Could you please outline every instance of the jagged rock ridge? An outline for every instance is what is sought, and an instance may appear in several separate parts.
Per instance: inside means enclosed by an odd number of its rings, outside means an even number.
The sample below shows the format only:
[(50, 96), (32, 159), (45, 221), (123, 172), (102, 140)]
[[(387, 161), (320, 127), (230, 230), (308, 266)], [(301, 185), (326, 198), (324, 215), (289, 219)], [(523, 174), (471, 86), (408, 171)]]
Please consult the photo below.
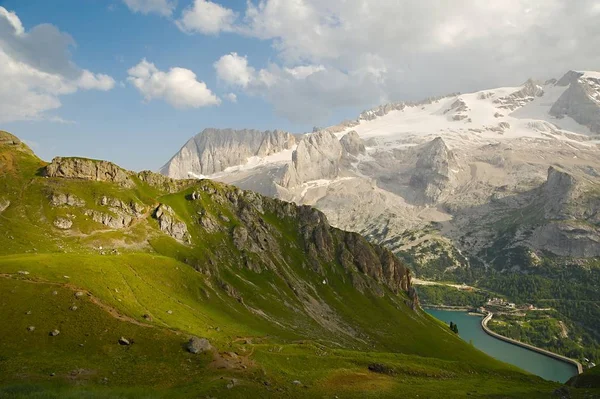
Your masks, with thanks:
[(166, 165), (161, 168), (161, 173), (168, 176), (182, 179), (195, 175), (208, 175), (223, 171), (230, 166), (244, 164), (248, 158), (255, 156), (263, 157), (291, 148), (295, 145), (295, 137), (289, 133), (280, 130), (270, 131), (219, 129), (205, 129), (186, 143), (181, 149)]

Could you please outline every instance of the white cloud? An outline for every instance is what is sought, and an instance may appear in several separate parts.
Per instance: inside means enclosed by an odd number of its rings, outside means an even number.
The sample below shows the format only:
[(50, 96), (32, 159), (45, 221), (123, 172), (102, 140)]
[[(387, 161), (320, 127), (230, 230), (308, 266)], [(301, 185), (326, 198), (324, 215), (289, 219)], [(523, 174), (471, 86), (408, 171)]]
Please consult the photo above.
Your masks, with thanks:
[(102, 74), (94, 74), (88, 70), (84, 70), (81, 76), (78, 81), (78, 85), (80, 88), (88, 90), (93, 89), (104, 91), (110, 90), (114, 87), (115, 83), (114, 79), (108, 75)]
[(233, 103), (237, 103), (237, 95), (234, 93), (228, 93), (226, 96), (226, 97), (229, 101)]
[(79, 90), (111, 90), (115, 83), (110, 76), (92, 73), (88, 70), (83, 70), (76, 66), (70, 58), (69, 48), (74, 44), (74, 40), (68, 35), (59, 31), (56, 27), (48, 24), (38, 25), (27, 32), (16, 14), (0, 6), (0, 122), (37, 119), (58, 120), (56, 116), (48, 116), (46, 112), (60, 108), (61, 104), (59, 97), (77, 92)]
[(291, 68), (283, 68), (275, 64), (270, 64), (267, 68), (256, 70), (248, 64), (247, 56), (241, 56), (236, 53), (231, 53), (221, 57), (214, 65), (218, 78), (228, 85), (242, 89), (249, 95), (261, 97), (272, 103), (276, 111), (293, 122), (305, 122), (308, 117), (311, 121), (320, 120), (327, 117), (331, 109), (340, 106), (360, 106), (365, 101), (380, 101), (379, 82), (369, 74), (347, 73), (334, 69), (329, 70), (322, 65), (301, 65)]
[(248, 66), (247, 57), (243, 57), (234, 52), (223, 56), (214, 64), (218, 78), (222, 81), (230, 85), (239, 86), (243, 88), (247, 87), (252, 79), (255, 72), (254, 69)]
[(167, 72), (161, 71), (153, 64), (144, 59), (139, 63), (128, 70), (129, 76), (127, 80), (143, 95), (146, 101), (159, 98), (163, 99), (170, 104), (177, 108), (197, 108), (214, 105), (219, 105), (221, 101), (218, 97), (214, 95), (204, 82), (197, 80), (195, 73), (188, 69), (176, 67), (171, 69)]
[(181, 30), (188, 33), (218, 34), (222, 31), (232, 31), (236, 16), (235, 12), (220, 5), (206, 0), (194, 0), (194, 3), (183, 11), (180, 19), (176, 23)]
[(176, 3), (175, 1), (165, 0), (123, 0), (127, 7), (134, 12), (138, 12), (144, 14), (155, 13), (164, 16), (171, 16), (175, 7)]
[[(328, 104), (332, 109), (360, 103), (356, 106), (367, 107), (383, 100), (415, 99), (457, 91), (463, 92), (497, 86), (517, 84), (529, 77), (543, 79), (560, 76), (570, 69), (600, 69), (600, 25), (597, 20), (600, 9), (599, 0), (506, 0), (499, 2), (485, 2), (478, 0), (463, 0), (455, 2), (382, 0), (375, 3), (369, 0), (258, 0), (247, 2), (246, 10), (231, 28), (232, 32), (270, 42), (276, 51), (275, 64), (262, 69), (238, 58), (220, 59), (217, 74), (221, 80), (257, 94), (257, 85), (249, 84), (248, 73), (257, 82), (262, 76), (263, 85), (261, 95), (274, 101), (273, 106), (285, 115), (295, 114), (294, 109), (311, 108), (304, 101)], [(360, 101), (352, 90), (365, 90), (367, 82), (372, 85)], [(297, 90), (310, 93), (315, 99), (310, 101), (308, 95), (299, 95)], [(228, 73), (238, 66), (243, 74)], [(325, 76), (331, 77), (332, 82), (325, 80), (317, 84)], [(291, 76), (298, 82), (298, 86), (292, 83)], [(294, 90), (284, 94), (281, 90)]]

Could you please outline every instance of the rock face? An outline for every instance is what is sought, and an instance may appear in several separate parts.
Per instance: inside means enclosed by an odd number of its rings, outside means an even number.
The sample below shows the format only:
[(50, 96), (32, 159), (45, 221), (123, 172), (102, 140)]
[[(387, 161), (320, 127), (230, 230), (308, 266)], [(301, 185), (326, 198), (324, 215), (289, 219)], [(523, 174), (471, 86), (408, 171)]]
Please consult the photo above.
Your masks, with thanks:
[(53, 207), (66, 206), (81, 207), (85, 206), (85, 201), (73, 194), (54, 193), (51, 198), (50, 203)]
[(600, 78), (587, 77), (582, 73), (571, 71), (559, 81), (556, 85), (569, 85), (568, 89), (562, 94), (550, 110), (550, 114), (559, 118), (566, 116), (570, 117), (580, 124), (586, 126), (594, 133), (600, 133)]
[(583, 258), (600, 257), (600, 228), (585, 224), (580, 223), (558, 222), (552, 222), (536, 229), (533, 234), (530, 240), (531, 244), (536, 248), (548, 251), (560, 256)]
[(56, 157), (52, 161), (44, 170), (45, 175), (49, 177), (56, 177), (78, 179), (86, 180), (114, 182), (124, 187), (131, 188), (135, 185), (130, 177), (130, 173), (110, 162), (79, 158), (69, 158)]
[(98, 204), (107, 208), (107, 211), (90, 210), (90, 208), (84, 212), (87, 216), (91, 217), (95, 222), (100, 223), (110, 228), (117, 229), (122, 229), (130, 226), (134, 220), (142, 217), (145, 210), (144, 206), (134, 201), (125, 202), (119, 199), (105, 196), (102, 196)]
[(154, 217), (158, 220), (159, 224), (160, 230), (177, 240), (181, 242), (188, 243), (190, 242), (190, 237), (185, 223), (177, 219), (172, 208), (164, 204), (160, 204), (154, 213)]
[(288, 164), (281, 181), (281, 185), (287, 188), (296, 186), (308, 181), (323, 179), (332, 179), (338, 176), (340, 169), (340, 162), (342, 155), (342, 146), (334, 134), (327, 131), (320, 131), (306, 136), (302, 139), (295, 150), (292, 155), (292, 163)]
[(575, 178), (571, 175), (552, 166), (548, 170), (547, 182), (543, 185), (543, 193), (545, 197), (544, 209), (546, 219), (564, 219), (568, 217), (565, 213), (567, 204), (571, 200), (575, 190), (576, 184)]
[(60, 229), (66, 230), (71, 228), (73, 224), (73, 222), (69, 219), (61, 217), (57, 217), (54, 222), (54, 226)]
[(188, 141), (181, 149), (160, 171), (164, 175), (174, 178), (182, 179), (190, 177), (190, 173), (197, 175), (208, 175), (220, 172), (230, 166), (244, 164), (249, 157), (256, 156), (265, 156), (279, 152), (286, 149), (291, 149), (295, 143), (295, 138), (289, 133), (280, 130), (270, 131), (219, 129), (206, 129)]
[(431, 204), (437, 202), (450, 184), (450, 163), (453, 159), (453, 155), (446, 145), (442, 138), (438, 137), (431, 142), (424, 145), (419, 152), (414, 172), (410, 180), (410, 186), (414, 188), (418, 193), (422, 202), (426, 204)]
[(356, 156), (367, 153), (366, 151), (364, 143), (356, 131), (351, 131), (345, 135), (340, 139), (340, 143), (342, 146), (345, 153), (356, 157)]
[(208, 339), (193, 336), (188, 342), (186, 346), (189, 353), (196, 354), (201, 353), (208, 352), (212, 350), (212, 346)]

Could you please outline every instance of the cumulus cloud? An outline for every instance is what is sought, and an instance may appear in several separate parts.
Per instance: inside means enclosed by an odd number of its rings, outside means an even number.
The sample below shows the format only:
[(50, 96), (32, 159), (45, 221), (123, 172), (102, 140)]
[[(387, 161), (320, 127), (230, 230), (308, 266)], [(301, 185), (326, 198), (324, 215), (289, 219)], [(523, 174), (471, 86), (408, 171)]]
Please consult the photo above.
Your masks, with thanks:
[(214, 64), (214, 65), (218, 78), (227, 84), (244, 88), (247, 87), (252, 79), (255, 72), (254, 68), (249, 67), (247, 57), (243, 56), (243, 57), (234, 52), (223, 56)]
[(153, 64), (144, 59), (139, 63), (128, 70), (129, 77), (127, 79), (144, 97), (146, 101), (160, 98), (177, 108), (197, 108), (214, 105), (218, 105), (222, 102), (218, 97), (214, 95), (204, 82), (197, 80), (195, 73), (188, 69), (176, 67), (172, 68), (167, 72), (161, 71)]
[(237, 17), (235, 12), (216, 3), (205, 0), (194, 0), (193, 4), (183, 11), (180, 19), (175, 23), (182, 31), (190, 33), (194, 32), (206, 34), (217, 34), (223, 31), (232, 31), (236, 17)]
[(165, 0), (122, 0), (131, 11), (146, 14), (154, 13), (163, 16), (171, 16), (176, 5), (175, 1)]
[(276, 111), (293, 122), (319, 121), (327, 117), (331, 109), (338, 107), (355, 106), (360, 106), (366, 101), (376, 102), (381, 100), (379, 82), (371, 75), (367, 74), (343, 72), (334, 68), (329, 69), (321, 65), (301, 65), (294, 67), (281, 67), (273, 62), (265, 68), (257, 70), (249, 65), (247, 56), (241, 56), (236, 53), (231, 53), (221, 57), (214, 65), (218, 78), (228, 86), (241, 90), (252, 96), (261, 97), (272, 103)]
[(234, 93), (228, 93), (226, 96), (226, 97), (229, 101), (233, 103), (237, 103), (237, 95)]
[[(300, 101), (321, 101), (335, 108), (357, 103), (365, 108), (383, 100), (415, 99), (457, 91), (468, 91), (503, 85), (515, 85), (530, 77), (541, 79), (560, 76), (571, 69), (600, 69), (600, 26), (597, 22), (600, 9), (599, 0), (507, 0), (500, 2), (485, 2), (474, 0), (441, 3), (437, 0), (408, 1), (382, 0), (375, 3), (368, 0), (258, 0), (247, 2), (246, 10), (236, 21), (231, 31), (271, 43), (277, 54), (274, 62), (277, 68), (271, 66), (261, 69), (232, 54), (219, 61), (218, 75), (221, 80), (256, 93), (257, 87), (249, 83), (247, 72), (256, 80), (261, 72), (272, 84), (263, 86), (262, 96), (279, 100), (285, 97), (283, 90), (297, 90), (306, 85), (314, 99), (289, 91), (286, 96), (298, 99), (295, 105), (291, 99), (286, 101), (290, 108), (284, 114), (294, 114), (293, 108), (311, 108)], [(373, 85), (358, 102), (352, 90), (364, 89), (367, 84)], [(316, 82), (324, 76), (331, 78), (331, 82), (323, 80), (321, 89)], [(243, 71), (242, 75), (230, 74), (236, 66)], [(295, 73), (297, 87), (288, 75)], [(282, 103), (274, 103), (275, 108), (282, 108)]]
[(46, 118), (51, 121), (57, 118), (44, 114), (48, 111), (61, 107), (60, 96), (74, 93), (80, 90), (99, 90), (106, 91), (114, 88), (115, 82), (110, 76), (81, 69), (72, 62), (69, 50), (75, 43), (69, 35), (61, 32), (54, 26), (47, 24), (38, 25), (27, 31), (16, 14), (0, 6), (0, 122)]

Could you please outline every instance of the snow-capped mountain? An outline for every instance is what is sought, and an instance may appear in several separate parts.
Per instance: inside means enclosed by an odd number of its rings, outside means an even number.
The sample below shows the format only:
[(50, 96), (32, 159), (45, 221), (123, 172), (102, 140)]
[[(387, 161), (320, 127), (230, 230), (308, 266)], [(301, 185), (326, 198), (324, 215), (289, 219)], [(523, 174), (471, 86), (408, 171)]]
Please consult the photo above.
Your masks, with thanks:
[[(525, 248), (534, 260), (536, 251), (549, 251), (560, 256), (582, 257), (600, 256), (600, 201), (598, 194), (600, 186), (600, 73), (570, 71), (560, 79), (543, 82), (529, 80), (520, 86), (491, 89), (467, 94), (454, 94), (418, 102), (396, 102), (363, 112), (358, 118), (320, 131), (296, 137), (284, 132), (204, 131), (187, 143), (161, 171), (175, 178), (205, 176), (286, 200), (314, 206), (325, 212), (333, 226), (363, 233), (395, 250), (402, 250), (429, 242), (443, 242), (482, 259), (482, 263), (494, 263), (483, 255), (502, 238), (504, 248)], [(428, 229), (431, 240), (407, 240), (406, 231)], [(502, 237), (506, 225), (511, 223), (511, 237)]]

